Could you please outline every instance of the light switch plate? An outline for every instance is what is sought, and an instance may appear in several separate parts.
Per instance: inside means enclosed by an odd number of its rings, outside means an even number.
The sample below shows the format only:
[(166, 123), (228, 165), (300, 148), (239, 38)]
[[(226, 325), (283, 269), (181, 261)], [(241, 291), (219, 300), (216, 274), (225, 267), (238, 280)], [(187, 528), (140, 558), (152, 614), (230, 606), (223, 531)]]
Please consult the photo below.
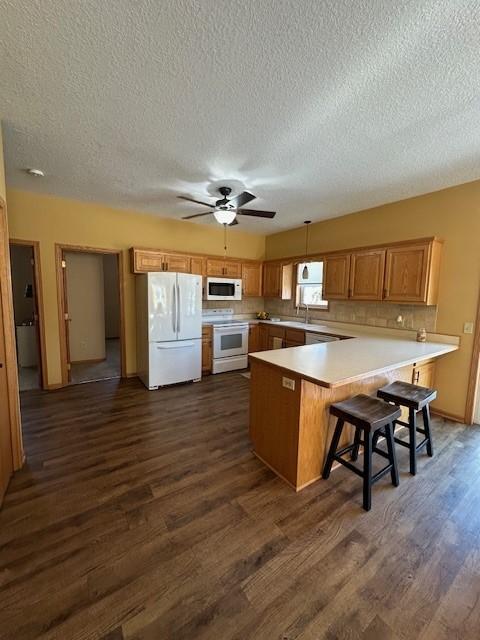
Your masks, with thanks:
[(295, 380), (287, 377), (282, 377), (282, 386), (293, 391), (294, 389), (295, 391)]
[(463, 330), (464, 334), (473, 334), (474, 323), (472, 322), (465, 322), (464, 325)]

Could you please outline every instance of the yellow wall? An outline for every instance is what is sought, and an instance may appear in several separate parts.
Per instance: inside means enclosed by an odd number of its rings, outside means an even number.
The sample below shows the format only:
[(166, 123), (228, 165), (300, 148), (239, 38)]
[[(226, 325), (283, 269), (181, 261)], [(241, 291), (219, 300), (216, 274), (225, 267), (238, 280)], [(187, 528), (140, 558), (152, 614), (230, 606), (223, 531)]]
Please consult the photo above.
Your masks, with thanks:
[[(437, 332), (458, 335), (462, 334), (460, 350), (438, 362), (436, 383), (439, 393), (437, 406), (450, 414), (463, 417), (464, 413), (473, 342), (473, 335), (462, 335), (464, 321), (475, 321), (480, 282), (480, 180), (470, 183), (314, 224), (310, 226), (310, 251), (319, 252), (431, 236), (436, 236), (444, 240), (440, 278), (437, 327)], [(304, 254), (305, 228), (296, 229), (268, 236), (266, 242), (266, 258), (276, 258)]]
[[(8, 189), (8, 211), (10, 238), (40, 241), (40, 249), (45, 319), (48, 378), (50, 386), (61, 382), (60, 355), (54, 244), (58, 243), (124, 250), (126, 341), (127, 374), (136, 372), (135, 339), (134, 277), (130, 272), (128, 247), (139, 246), (223, 255), (223, 230), (218, 227), (211, 227), (130, 211), (114, 209), (103, 205), (88, 203), (16, 190)], [(228, 255), (237, 257), (257, 259), (264, 257), (265, 238), (233, 229), (228, 238)]]

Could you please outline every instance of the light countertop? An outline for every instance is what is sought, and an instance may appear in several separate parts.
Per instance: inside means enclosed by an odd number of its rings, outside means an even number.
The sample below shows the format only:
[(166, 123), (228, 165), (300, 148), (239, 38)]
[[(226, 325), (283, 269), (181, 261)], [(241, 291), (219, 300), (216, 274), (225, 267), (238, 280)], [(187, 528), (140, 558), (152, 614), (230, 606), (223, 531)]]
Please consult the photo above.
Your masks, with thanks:
[[(363, 333), (362, 329), (346, 331), (344, 335), (356, 336), (351, 339), (318, 344), (307, 345), (253, 353), (249, 357), (284, 369), (325, 387), (335, 387), (391, 370), (441, 356), (457, 350), (459, 342), (453, 343), (428, 341), (424, 343), (416, 342), (415, 337), (391, 337), (387, 335)], [(339, 330), (333, 331), (330, 325), (324, 332), (340, 335)]]

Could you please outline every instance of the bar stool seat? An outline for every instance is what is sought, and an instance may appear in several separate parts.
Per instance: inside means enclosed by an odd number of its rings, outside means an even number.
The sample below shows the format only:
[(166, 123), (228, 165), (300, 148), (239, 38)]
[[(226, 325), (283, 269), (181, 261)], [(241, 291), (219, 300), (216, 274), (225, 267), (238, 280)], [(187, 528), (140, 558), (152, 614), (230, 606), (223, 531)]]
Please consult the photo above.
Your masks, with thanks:
[[(376, 392), (379, 398), (398, 407), (405, 406), (409, 411), (409, 418), (408, 422), (396, 419), (393, 427), (394, 441), (398, 444), (408, 448), (410, 457), (410, 473), (416, 476), (417, 466), (416, 453), (426, 446), (428, 456), (433, 457), (433, 446), (430, 425), (430, 414), (429, 405), (437, 396), (436, 390), (401, 381), (396, 381), (381, 388)], [(409, 428), (409, 437), (408, 441), (395, 437), (395, 429), (397, 425)], [(423, 429), (417, 426), (417, 420), (416, 413), (422, 411), (424, 425)], [(423, 434), (424, 438), (419, 444), (416, 440), (417, 433)]]
[[(393, 436), (393, 422), (401, 416), (401, 410), (378, 399), (361, 394), (341, 402), (335, 403), (330, 406), (330, 413), (338, 418), (322, 475), (324, 479), (328, 479), (334, 461), (338, 462), (361, 477), (363, 481), (363, 508), (368, 511), (371, 507), (371, 491), (372, 485), (390, 471), (392, 484), (398, 486), (399, 478)], [(355, 434), (353, 443), (338, 449), (345, 422), (355, 426)], [(372, 452), (388, 459), (388, 464), (377, 473), (373, 474), (372, 465)], [(343, 458), (346, 453), (350, 453), (352, 462), (357, 460), (360, 445), (364, 445), (364, 459), (363, 470)], [(379, 435), (384, 435), (386, 440), (387, 448), (386, 452), (377, 447)]]
[(389, 402), (399, 405), (413, 408), (418, 411), (437, 398), (437, 391), (429, 388), (423, 387), (410, 383), (402, 381), (396, 381), (381, 388), (377, 391), (377, 396)]

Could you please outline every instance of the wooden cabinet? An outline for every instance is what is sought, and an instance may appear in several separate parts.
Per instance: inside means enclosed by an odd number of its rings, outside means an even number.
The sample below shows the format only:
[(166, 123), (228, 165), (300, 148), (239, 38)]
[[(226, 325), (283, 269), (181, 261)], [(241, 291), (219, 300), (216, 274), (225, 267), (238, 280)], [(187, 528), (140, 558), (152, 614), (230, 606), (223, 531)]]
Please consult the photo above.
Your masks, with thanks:
[(239, 261), (227, 260), (219, 258), (206, 258), (206, 275), (210, 277), (215, 276), (223, 277), (240, 278), (242, 277), (242, 263)]
[(211, 374), (212, 370), (213, 347), (212, 343), (213, 337), (213, 331), (212, 325), (202, 325), (202, 375), (207, 375)]
[(262, 267), (261, 263), (243, 263), (241, 275), (242, 281), (242, 293), (244, 297), (262, 297)]
[(225, 263), (225, 277), (237, 278), (242, 278), (242, 263), (238, 261), (227, 260)]
[(281, 265), (278, 263), (265, 263), (263, 271), (263, 297), (280, 297), (280, 279)]
[(131, 251), (131, 264), (133, 273), (142, 273), (168, 271), (190, 273), (190, 256), (182, 254), (171, 254), (159, 251), (146, 249), (133, 249)]
[(300, 346), (305, 344), (305, 332), (302, 330), (287, 328), (285, 330), (285, 346), (289, 347), (292, 346)]
[(190, 267), (191, 269), (190, 261), (190, 257), (185, 255), (179, 254), (164, 254), (163, 258), (164, 260), (164, 271), (190, 273)]
[(386, 253), (385, 284), (384, 299), (387, 301), (398, 302), (435, 304), (437, 295), (439, 263), (441, 247), (440, 242), (435, 241), (387, 248)]
[(266, 262), (263, 267), (263, 296), (283, 299), (288, 300), (292, 298), (293, 284), (293, 263), (281, 262)]
[(434, 388), (435, 366), (436, 364), (434, 360), (429, 361), (414, 365), (412, 379), (412, 383), (420, 386), (430, 388)]
[(259, 351), (264, 351), (268, 349), (268, 326), (260, 323), (258, 326), (258, 341)]
[(249, 327), (248, 348), (248, 352), (251, 353), (255, 352), (260, 351), (260, 324), (250, 324)]
[(154, 250), (131, 249), (131, 268), (134, 273), (141, 273), (161, 271), (163, 270), (163, 254)]
[(192, 256), (190, 260), (190, 273), (198, 275), (204, 276), (206, 271), (205, 266), (205, 259), (201, 256)]
[(259, 329), (259, 350), (271, 350), (278, 347), (278, 339), (282, 341), (282, 348), (287, 347), (301, 346), (305, 344), (305, 333), (303, 330), (290, 328), (271, 324), (263, 324), (261, 323), (258, 325)]
[(356, 252), (351, 254), (350, 265), (350, 274), (349, 297), (354, 300), (381, 300), (383, 296), (385, 261), (385, 255), (386, 253), (384, 249), (375, 249)]
[(426, 240), (377, 248), (368, 248), (348, 253), (327, 255), (324, 259), (324, 299), (329, 300), (384, 300), (389, 302), (435, 304), (437, 299), (441, 242), (432, 237)]
[(350, 266), (351, 254), (333, 254), (335, 255), (326, 256), (324, 262), (324, 300), (335, 300), (348, 299), (349, 295)]

